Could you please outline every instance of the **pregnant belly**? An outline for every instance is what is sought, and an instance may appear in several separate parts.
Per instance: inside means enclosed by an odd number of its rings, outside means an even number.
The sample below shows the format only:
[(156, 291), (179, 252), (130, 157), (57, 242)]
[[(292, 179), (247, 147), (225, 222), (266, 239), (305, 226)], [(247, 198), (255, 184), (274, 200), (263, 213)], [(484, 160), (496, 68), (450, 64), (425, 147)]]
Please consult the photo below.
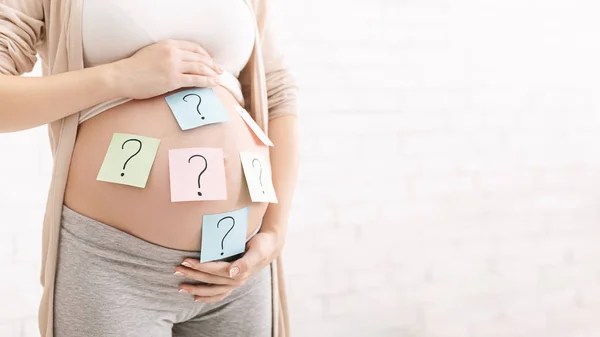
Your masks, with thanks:
[[(252, 133), (235, 109), (239, 104), (227, 89), (218, 87), (213, 89), (230, 114), (230, 121), (208, 125), (185, 131), (180, 129), (163, 96), (142, 100), (134, 100), (106, 111), (80, 125), (69, 172), (65, 197), (65, 204), (77, 212), (155, 244), (175, 249), (194, 251), (201, 249), (201, 232), (203, 215), (222, 213), (250, 207), (247, 237), (257, 230), (267, 207), (267, 203), (255, 203), (251, 202), (245, 181), (239, 155), (242, 150), (267, 154), (269, 149), (257, 143)], [(171, 202), (168, 150), (193, 147), (222, 148), (224, 157), (228, 200)], [(114, 132), (132, 134), (156, 138), (161, 142), (145, 188), (140, 188), (95, 180)]]

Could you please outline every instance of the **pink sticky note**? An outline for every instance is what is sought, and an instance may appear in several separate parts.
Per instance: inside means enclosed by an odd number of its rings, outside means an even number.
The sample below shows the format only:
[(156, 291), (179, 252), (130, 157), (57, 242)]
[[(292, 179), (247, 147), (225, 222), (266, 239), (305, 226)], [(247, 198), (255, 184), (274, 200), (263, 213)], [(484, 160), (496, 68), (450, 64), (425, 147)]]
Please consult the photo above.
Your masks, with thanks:
[(216, 148), (185, 148), (183, 149), (175, 149), (169, 150), (169, 165), (171, 192), (171, 202), (207, 200), (227, 200), (227, 194), (224, 161), (222, 149)]
[(246, 110), (239, 106), (234, 106), (242, 118), (254, 133), (258, 137), (261, 142), (268, 146), (275, 146), (265, 133), (260, 127), (252, 118)]

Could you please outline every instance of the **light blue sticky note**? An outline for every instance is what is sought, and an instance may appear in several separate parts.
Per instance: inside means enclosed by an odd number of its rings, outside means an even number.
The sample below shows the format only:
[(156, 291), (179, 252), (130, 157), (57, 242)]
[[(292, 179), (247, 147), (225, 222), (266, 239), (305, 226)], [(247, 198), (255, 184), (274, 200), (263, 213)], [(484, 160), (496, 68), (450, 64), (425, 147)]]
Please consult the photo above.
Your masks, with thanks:
[(175, 117), (179, 125), (182, 130), (187, 130), (210, 124), (225, 122), (230, 120), (229, 114), (225, 107), (222, 103), (219, 98), (211, 88), (195, 88), (178, 92), (165, 98), (168, 105)]
[(249, 209), (248, 207), (234, 211), (220, 214), (206, 215), (203, 216), (202, 232), (202, 239), (200, 257), (200, 262), (205, 262), (217, 260), (225, 258), (245, 252), (246, 236), (248, 224)]

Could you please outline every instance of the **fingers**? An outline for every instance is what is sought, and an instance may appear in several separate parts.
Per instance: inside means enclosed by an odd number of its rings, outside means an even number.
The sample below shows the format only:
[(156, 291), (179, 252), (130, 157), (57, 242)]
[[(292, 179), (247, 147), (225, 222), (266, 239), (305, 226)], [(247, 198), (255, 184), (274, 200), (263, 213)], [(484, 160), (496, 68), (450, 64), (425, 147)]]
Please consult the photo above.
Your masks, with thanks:
[(243, 257), (233, 262), (228, 270), (230, 277), (238, 280), (242, 280), (247, 278), (252, 270), (259, 269), (263, 258), (259, 251), (254, 249), (250, 248), (244, 255)]
[(200, 45), (194, 42), (179, 40), (165, 40), (161, 42), (162, 46), (166, 51), (166, 56), (172, 61), (169, 63), (175, 66), (175, 78), (171, 79), (180, 87), (214, 87), (220, 84), (218, 76), (224, 72), (224, 71)]
[(209, 66), (200, 62), (185, 61), (181, 63), (180, 69), (183, 74), (191, 74), (200, 75), (217, 78), (219, 74), (213, 69)]
[(219, 79), (215, 78), (197, 75), (182, 74), (180, 78), (180, 87), (214, 87), (219, 85), (220, 83)]
[(187, 293), (195, 296), (204, 297), (209, 297), (220, 296), (232, 291), (236, 288), (232, 286), (220, 285), (194, 285), (184, 284), (180, 286), (180, 290), (179, 292), (183, 293)]
[(205, 263), (200, 263), (200, 261), (195, 259), (185, 259), (181, 266), (175, 267), (176, 271), (182, 274), (186, 277), (206, 283), (210, 285), (203, 285), (181, 284), (179, 288), (180, 292), (194, 295), (194, 300), (197, 302), (211, 303), (218, 302), (230, 295), (232, 291), (243, 284), (245, 280), (238, 280), (230, 278), (228, 272), (231, 263), (221, 261)]
[(189, 51), (185, 50), (181, 50), (181, 61), (186, 62), (190, 62), (202, 64), (207, 66), (211, 68), (215, 73), (220, 74), (224, 71), (220, 66), (215, 63), (213, 59), (207, 56)]
[(222, 261), (218, 261), (205, 263), (200, 263), (200, 261), (196, 259), (192, 259), (188, 258), (183, 261), (182, 265), (198, 271), (226, 278), (229, 278), (229, 274), (228, 269), (231, 265), (231, 263)]
[(227, 277), (223, 277), (199, 271), (189, 268), (182, 266), (177, 266), (176, 269), (176, 274), (183, 276), (187, 278), (191, 279), (205, 283), (217, 285), (230, 285), (237, 286), (240, 282)]
[(231, 294), (235, 288), (228, 286), (218, 286), (186, 285), (182, 285), (179, 292), (194, 295), (194, 302), (214, 303), (222, 300)]
[(221, 301), (231, 294), (232, 291), (230, 291), (218, 296), (209, 297), (195, 296), (194, 297), (194, 301), (196, 302), (213, 303)]

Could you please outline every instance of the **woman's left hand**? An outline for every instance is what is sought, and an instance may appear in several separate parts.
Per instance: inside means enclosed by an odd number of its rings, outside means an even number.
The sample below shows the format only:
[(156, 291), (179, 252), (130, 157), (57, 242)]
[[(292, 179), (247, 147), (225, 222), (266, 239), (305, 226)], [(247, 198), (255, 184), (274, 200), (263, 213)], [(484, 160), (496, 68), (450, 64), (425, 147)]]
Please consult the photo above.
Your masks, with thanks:
[(199, 281), (211, 285), (202, 285), (184, 284), (180, 285), (180, 292), (188, 293), (194, 296), (195, 301), (210, 303), (221, 301), (237, 288), (241, 286), (257, 272), (271, 263), (280, 253), (283, 246), (283, 241), (277, 234), (270, 232), (258, 232), (247, 244), (247, 249), (244, 255), (239, 259), (231, 263), (222, 261), (202, 263), (198, 260), (194, 259), (185, 259), (181, 266), (176, 267), (175, 274)]

